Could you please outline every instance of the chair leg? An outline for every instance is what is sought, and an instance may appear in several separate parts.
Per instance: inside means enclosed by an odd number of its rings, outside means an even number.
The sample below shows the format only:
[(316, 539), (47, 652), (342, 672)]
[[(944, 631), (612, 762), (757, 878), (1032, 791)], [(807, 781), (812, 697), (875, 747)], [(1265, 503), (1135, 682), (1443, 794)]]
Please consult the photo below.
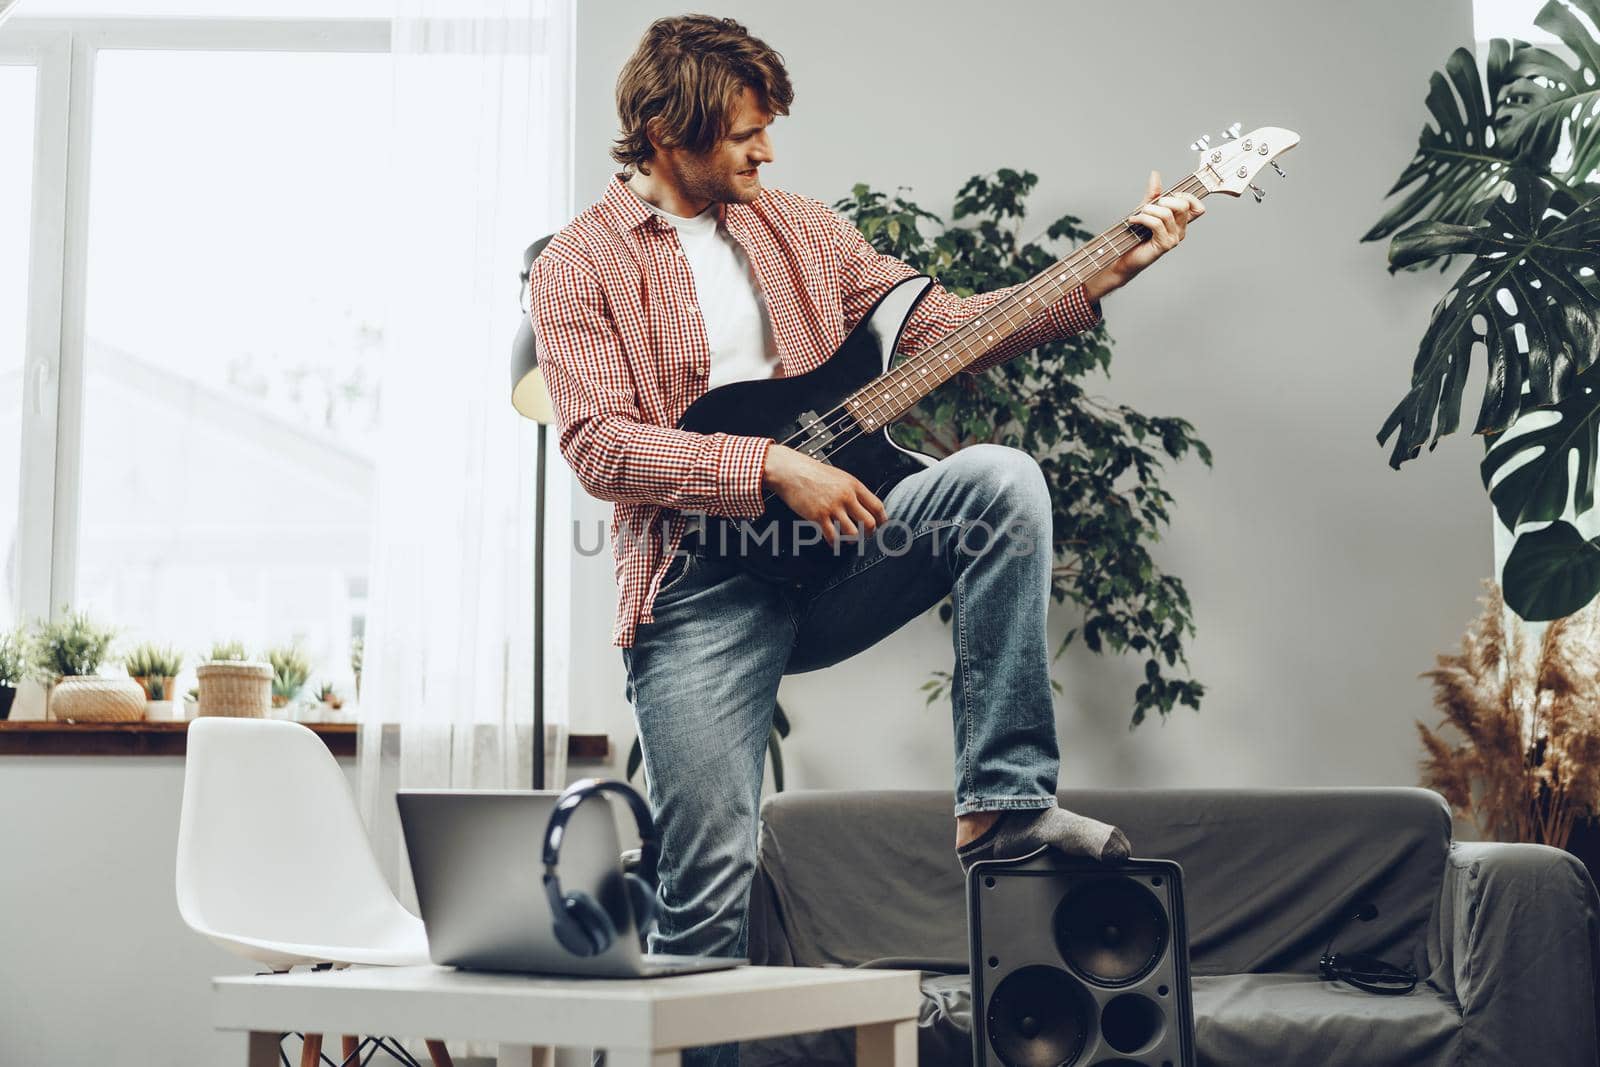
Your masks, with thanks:
[(453, 1067), (453, 1063), (443, 1040), (427, 1039), (426, 1046), (434, 1067)]
[(323, 1034), (305, 1034), (303, 1043), (301, 1057), (301, 1067), (319, 1067)]
[(360, 1044), (359, 1038), (354, 1035), (342, 1035), (341, 1067), (359, 1067), (360, 1061), (358, 1055)]

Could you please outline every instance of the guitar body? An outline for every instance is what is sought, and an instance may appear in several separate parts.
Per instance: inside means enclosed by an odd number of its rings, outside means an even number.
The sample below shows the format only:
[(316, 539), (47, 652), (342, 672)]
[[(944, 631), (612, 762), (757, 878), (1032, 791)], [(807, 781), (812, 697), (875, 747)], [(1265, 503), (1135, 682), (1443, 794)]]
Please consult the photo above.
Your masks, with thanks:
[[(905, 323), (932, 282), (924, 275), (904, 280), (884, 295), (825, 363), (805, 374), (792, 377), (732, 383), (707, 392), (686, 410), (677, 427), (688, 431), (767, 437), (813, 456), (853, 475), (881, 499), (903, 478), (934, 463), (934, 458), (902, 448), (889, 439), (886, 428), (865, 434), (840, 406), (854, 393), (889, 369)], [(814, 580), (843, 565), (861, 547), (856, 542), (842, 541), (837, 551), (823, 540), (815, 524), (806, 523), (773, 494), (763, 515), (752, 520), (708, 516), (701, 536), (704, 549), (712, 556), (734, 560), (755, 575), (774, 581), (800, 582)]]

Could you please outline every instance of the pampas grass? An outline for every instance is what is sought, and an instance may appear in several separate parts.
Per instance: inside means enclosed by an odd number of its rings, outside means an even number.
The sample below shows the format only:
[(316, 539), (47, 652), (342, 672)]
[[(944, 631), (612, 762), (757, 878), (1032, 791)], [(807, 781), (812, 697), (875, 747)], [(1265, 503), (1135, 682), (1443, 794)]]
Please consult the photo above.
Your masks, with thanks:
[(1566, 846), (1577, 818), (1594, 814), (1600, 803), (1600, 608), (1596, 604), (1547, 625), (1532, 656), (1520, 628), (1506, 629), (1501, 590), (1488, 581), (1483, 611), (1465, 633), (1459, 654), (1438, 656), (1436, 668), (1421, 675), (1433, 683), (1435, 705), (1444, 717), (1438, 730), (1417, 723), (1426, 752), (1422, 762), (1423, 784), (1440, 792), (1460, 816), (1471, 817), (1486, 838)]

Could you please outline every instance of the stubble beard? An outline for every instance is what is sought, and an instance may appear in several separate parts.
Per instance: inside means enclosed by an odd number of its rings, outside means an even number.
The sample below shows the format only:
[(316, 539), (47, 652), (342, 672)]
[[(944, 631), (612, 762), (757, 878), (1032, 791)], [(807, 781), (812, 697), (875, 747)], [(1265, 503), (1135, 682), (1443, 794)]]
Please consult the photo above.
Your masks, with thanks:
[(692, 165), (681, 170), (680, 179), (686, 193), (693, 199), (702, 199), (715, 203), (749, 203), (758, 198), (761, 190), (759, 183), (747, 188), (742, 185), (737, 175), (727, 175), (719, 172), (714, 165), (695, 161)]

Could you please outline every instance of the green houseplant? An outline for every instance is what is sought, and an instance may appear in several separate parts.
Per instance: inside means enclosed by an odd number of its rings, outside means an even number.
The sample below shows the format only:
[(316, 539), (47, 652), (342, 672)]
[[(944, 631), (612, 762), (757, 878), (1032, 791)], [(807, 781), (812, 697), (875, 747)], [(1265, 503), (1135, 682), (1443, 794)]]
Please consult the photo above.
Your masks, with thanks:
[(28, 675), (27, 633), (20, 627), (9, 632), (0, 633), (0, 722), (8, 719), (16, 697), (18, 686)]
[(124, 668), (144, 690), (148, 701), (155, 702), (168, 702), (176, 699), (176, 677), (182, 669), (182, 655), (173, 647), (146, 642), (130, 650), (123, 659)]
[(227, 640), (215, 642), (206, 658), (207, 662), (240, 662), (249, 660), (244, 644), (237, 640)]
[[(1457, 428), (1466, 377), (1478, 347), (1484, 349), (1488, 374), (1474, 431), (1487, 440), (1480, 474), (1499, 518), (1516, 537), (1501, 574), (1505, 603), (1525, 620), (1546, 621), (1569, 615), (1600, 594), (1600, 538), (1588, 538), (1578, 525), (1593, 512), (1597, 427), (1600, 417), (1600, 185), (1593, 180), (1600, 165), (1599, 0), (1550, 0), (1535, 17), (1536, 24), (1558, 37), (1578, 63), (1521, 41), (1492, 40), (1482, 83), (1471, 51), (1458, 48), (1432, 77), (1426, 103), (1438, 128), (1424, 127), (1416, 153), (1389, 194), (1405, 194), (1362, 239), (1390, 239), (1390, 272), (1438, 265), (1444, 271), (1456, 255), (1471, 258), (1435, 308), (1413, 362), (1410, 389), (1378, 431), (1380, 443), (1395, 437), (1389, 464), (1397, 467)], [(1571, 456), (1576, 456), (1576, 477), (1568, 480)]]
[(97, 677), (108, 656), (117, 632), (97, 624), (84, 612), (70, 612), (37, 626), (31, 642), (34, 672), (48, 687), (47, 706), (49, 718), (79, 721), (130, 721), (142, 719), (146, 714), (144, 692), (131, 678)]
[(274, 708), (286, 707), (299, 696), (310, 677), (311, 667), (309, 659), (296, 642), (288, 645), (269, 649), (266, 654), (267, 661), (272, 669), (271, 701)]
[[(1131, 722), (1137, 726), (1151, 710), (1166, 716), (1178, 703), (1197, 709), (1204, 690), (1198, 681), (1168, 674), (1178, 665), (1187, 671), (1183, 640), (1194, 633), (1191, 605), (1182, 580), (1161, 571), (1148, 552), (1168, 522), (1172, 498), (1159, 481), (1164, 462), (1193, 454), (1209, 467), (1212, 454), (1182, 418), (1149, 416), (1091, 393), (1088, 380), (1098, 372), (1109, 375), (1112, 340), (1103, 327), (1048, 344), (979, 375), (960, 374), (922, 402), (893, 432), (901, 444), (940, 457), (977, 442), (1001, 443), (1027, 451), (1037, 459), (1053, 492), (1055, 538), (1051, 596), (1057, 603), (1070, 604), (1083, 621), (1066, 634), (1057, 655), (1079, 636), (1091, 651), (1143, 655), (1144, 679), (1133, 694)], [(951, 224), (900, 195), (889, 196), (860, 183), (834, 206), (881, 252), (894, 255), (962, 297), (1020, 283), (1057, 261), (1071, 246), (1094, 237), (1069, 214), (1052, 221), (1040, 239), (1021, 240), (1026, 198), (1038, 181), (1031, 172), (1002, 169), (969, 179), (957, 193)], [(940, 672), (926, 687), (930, 702), (942, 695), (949, 676)], [(948, 602), (939, 611), (949, 621)]]

